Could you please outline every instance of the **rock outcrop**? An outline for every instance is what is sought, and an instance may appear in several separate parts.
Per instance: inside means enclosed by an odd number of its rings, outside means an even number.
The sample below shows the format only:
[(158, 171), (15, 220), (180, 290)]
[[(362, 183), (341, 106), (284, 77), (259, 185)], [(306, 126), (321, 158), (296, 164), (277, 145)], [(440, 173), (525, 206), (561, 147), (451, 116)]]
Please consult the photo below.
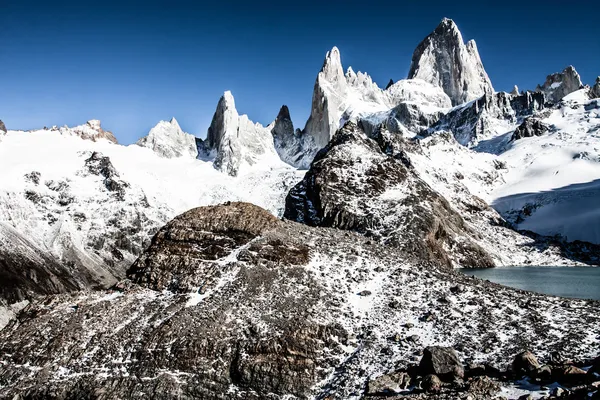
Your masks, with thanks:
[(593, 98), (591, 99), (600, 98), (600, 75), (598, 78), (597, 76), (595, 83), (590, 90), (590, 97)]
[(118, 142), (116, 138), (111, 131), (105, 131), (101, 126), (101, 120), (89, 120), (86, 124), (73, 127), (70, 128), (65, 126), (57, 129), (63, 134), (75, 135), (80, 137), (85, 140), (97, 141), (103, 139), (107, 140), (113, 143), (117, 144)]
[(143, 137), (137, 143), (137, 145), (151, 149), (162, 157), (167, 158), (187, 157), (194, 158), (198, 157), (198, 147), (194, 136), (183, 131), (174, 117), (169, 121), (161, 121), (154, 127), (150, 131), (147, 136)]
[(467, 237), (474, 235), (444, 198), (434, 191), (416, 175), (403, 148), (404, 144), (386, 132), (376, 132), (371, 139), (359, 125), (349, 122), (338, 131), (330, 143), (317, 155), (304, 179), (290, 191), (286, 200), (285, 218), (315, 226), (335, 227), (359, 232), (389, 245), (403, 249), (414, 260), (428, 261), (448, 267), (453, 265), (487, 267), (495, 265), (489, 255)]
[(510, 140), (516, 140), (528, 137), (541, 136), (549, 130), (549, 127), (537, 118), (530, 117), (525, 120), (514, 132)]
[(565, 96), (582, 88), (583, 86), (579, 75), (573, 66), (568, 66), (561, 72), (559, 72), (548, 75), (544, 84), (536, 88), (536, 91), (544, 93), (547, 99), (553, 103), (557, 103)]
[(450, 19), (444, 18), (437, 28), (419, 44), (414, 52), (408, 76), (409, 79), (421, 79), (438, 86), (442, 88), (452, 101), (452, 105), (458, 105), (478, 98), (484, 95), (494, 93), (493, 87), (481, 61), (475, 41), (471, 40), (466, 45), (456, 24)]
[(3, 121), (1, 119), (0, 121), (0, 133), (7, 133), (7, 129)]
[(233, 96), (228, 90), (220, 99), (207, 134), (205, 145), (206, 150), (214, 153), (214, 168), (233, 176), (237, 175), (244, 166), (251, 166), (263, 162), (273, 164), (281, 164), (273, 143), (273, 137), (269, 129), (249, 120), (248, 116), (238, 114)]

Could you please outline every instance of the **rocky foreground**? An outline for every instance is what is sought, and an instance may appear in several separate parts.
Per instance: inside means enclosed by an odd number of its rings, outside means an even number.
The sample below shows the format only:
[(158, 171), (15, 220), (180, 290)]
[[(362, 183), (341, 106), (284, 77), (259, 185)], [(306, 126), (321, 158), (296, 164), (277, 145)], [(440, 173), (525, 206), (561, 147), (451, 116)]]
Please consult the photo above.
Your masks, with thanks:
[[(127, 398), (280, 399), (299, 398), (340, 399), (401, 395), (446, 398), (490, 398), (503, 393), (500, 388), (527, 374), (541, 385), (558, 380), (575, 397), (580, 389), (593, 394), (599, 363), (586, 372), (577, 368), (591, 365), (599, 352), (600, 325), (599, 302), (558, 298), (515, 290), (465, 276), (432, 262), (414, 263), (402, 247), (386, 246), (357, 233), (327, 228), (318, 228), (276, 218), (262, 208), (246, 203), (230, 203), (194, 209), (175, 218), (156, 234), (149, 248), (128, 271), (128, 278), (107, 291), (56, 295), (32, 302), (0, 334), (0, 398), (40, 398)], [(543, 363), (520, 354), (527, 350), (538, 356)]]

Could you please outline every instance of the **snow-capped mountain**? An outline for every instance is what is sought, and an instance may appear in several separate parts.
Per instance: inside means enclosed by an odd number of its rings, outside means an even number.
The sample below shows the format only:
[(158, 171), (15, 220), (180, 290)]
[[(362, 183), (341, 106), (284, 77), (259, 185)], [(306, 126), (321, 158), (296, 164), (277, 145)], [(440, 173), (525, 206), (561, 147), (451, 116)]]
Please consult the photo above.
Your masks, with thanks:
[(421, 79), (440, 87), (451, 98), (453, 105), (458, 105), (478, 98), (486, 94), (490, 94), (494, 92), (491, 82), (483, 66), (475, 41), (471, 40), (465, 44), (457, 26), (452, 20), (444, 18), (437, 28), (418, 45), (413, 55), (408, 78), (413, 79)]
[(414, 51), (409, 77), (381, 88), (365, 73), (343, 68), (339, 48), (328, 51), (315, 82), (310, 116), (303, 130), (295, 129), (288, 106), (282, 106), (274, 121), (266, 127), (238, 113), (231, 91), (220, 98), (205, 140), (184, 132), (175, 119), (160, 122), (135, 145), (123, 146), (94, 119), (81, 126), (22, 131), (7, 130), (0, 121), (0, 377), (0, 398), (65, 398), (127, 398), (135, 396), (222, 399), (357, 399), (424, 388), (432, 373), (422, 365), (430, 345), (453, 346), (450, 373), (438, 375), (455, 391), (443, 398), (493, 398), (517, 371), (503, 367), (524, 346), (551, 360), (551, 372), (538, 370), (568, 381), (562, 368), (576, 368), (567, 361), (556, 361), (555, 350), (582, 365), (598, 353), (599, 319), (595, 302), (557, 298), (510, 289), (455, 273), (453, 267), (600, 264), (600, 76), (593, 87), (584, 86), (573, 66), (550, 76), (534, 91), (494, 92), (473, 40), (465, 44), (454, 21), (445, 19)]
[(197, 140), (194, 136), (183, 131), (174, 117), (169, 121), (160, 121), (155, 127), (151, 129), (148, 135), (140, 139), (137, 144), (141, 146), (150, 148), (159, 155), (166, 158), (187, 157), (196, 158), (198, 155), (198, 147)]

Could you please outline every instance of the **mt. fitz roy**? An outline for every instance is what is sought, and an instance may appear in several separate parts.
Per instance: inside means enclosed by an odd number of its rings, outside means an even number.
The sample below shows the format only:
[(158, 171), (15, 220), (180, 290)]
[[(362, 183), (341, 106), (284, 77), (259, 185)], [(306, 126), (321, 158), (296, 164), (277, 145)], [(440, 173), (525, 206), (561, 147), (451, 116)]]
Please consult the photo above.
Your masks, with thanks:
[[(367, 73), (344, 68), (339, 48), (329, 50), (314, 83), (310, 115), (303, 128), (286, 105), (273, 112), (274, 122), (264, 126), (239, 113), (230, 90), (219, 99), (204, 140), (183, 131), (175, 118), (160, 122), (135, 144), (123, 147), (96, 119), (79, 126), (17, 131), (0, 123), (0, 283), (0, 388), (0, 398), (105, 398), (154, 397), (158, 398), (341, 399), (381, 395), (372, 383), (398, 369), (409, 371), (417, 353), (438, 340), (455, 346), (459, 357), (494, 366), (517, 352), (516, 342), (543, 354), (562, 347), (566, 357), (592, 357), (595, 350), (588, 340), (569, 341), (569, 334), (579, 338), (600, 336), (600, 321), (592, 303), (527, 294), (454, 274), (454, 269), (525, 265), (600, 265), (600, 76), (592, 87), (585, 85), (572, 65), (550, 75), (534, 90), (495, 92), (474, 40), (465, 42), (454, 21), (446, 19), (415, 48), (407, 77), (380, 88)], [(490, 332), (490, 320), (501, 330)]]

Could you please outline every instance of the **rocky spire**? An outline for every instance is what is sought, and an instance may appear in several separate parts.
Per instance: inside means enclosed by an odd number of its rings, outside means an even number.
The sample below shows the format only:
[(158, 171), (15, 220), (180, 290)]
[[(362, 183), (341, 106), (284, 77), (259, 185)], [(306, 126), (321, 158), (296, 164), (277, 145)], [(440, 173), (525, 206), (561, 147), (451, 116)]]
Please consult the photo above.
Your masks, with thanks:
[(390, 87), (394, 85), (394, 83), (393, 79), (390, 79), (387, 85), (386, 84), (385, 90), (389, 89)]
[[(327, 52), (322, 68), (317, 77), (314, 87), (312, 101), (311, 113), (306, 125), (304, 132), (313, 137), (316, 147), (321, 148), (326, 145), (338, 126), (341, 115), (340, 106), (347, 94), (348, 89), (347, 84), (346, 77), (343, 72), (341, 61), (340, 53), (337, 47), (333, 47), (331, 51)], [(349, 75), (355, 75), (353, 71), (349, 70)]]
[(154, 127), (150, 131), (148, 135), (140, 139), (136, 144), (140, 146), (150, 148), (160, 156), (167, 158), (187, 157), (196, 158), (198, 154), (196, 139), (194, 136), (183, 131), (174, 116), (170, 121), (161, 121)]
[(413, 55), (408, 79), (421, 79), (441, 87), (452, 100), (454, 106), (480, 97), (486, 93), (494, 93), (492, 85), (481, 61), (475, 41), (471, 40), (465, 45), (462, 36), (455, 23), (450, 19), (444, 18), (435, 30), (418, 45)]
[(514, 87), (512, 91), (511, 92), (512, 95), (519, 95), (519, 89), (517, 85), (514, 85)]
[(554, 73), (547, 76), (545, 83), (537, 86), (536, 91), (545, 93), (546, 99), (553, 103), (559, 102), (562, 98), (571, 93), (578, 90), (583, 87), (580, 76), (573, 66), (568, 66), (561, 72)]
[(258, 160), (266, 157), (270, 158), (269, 162), (275, 162), (280, 161), (273, 144), (273, 137), (270, 130), (257, 123), (250, 121), (246, 115), (239, 115), (236, 109), (234, 98), (230, 91), (226, 91), (219, 101), (210, 126), (208, 130), (205, 145), (207, 150), (216, 152), (214, 163), (215, 168), (232, 176), (237, 176), (243, 164), (250, 165), (256, 164)]
[[(600, 77), (599, 75), (596, 79), (594, 86), (590, 89), (590, 92), (591, 98), (600, 98)], [(0, 128), (1, 130), (1, 125)]]

